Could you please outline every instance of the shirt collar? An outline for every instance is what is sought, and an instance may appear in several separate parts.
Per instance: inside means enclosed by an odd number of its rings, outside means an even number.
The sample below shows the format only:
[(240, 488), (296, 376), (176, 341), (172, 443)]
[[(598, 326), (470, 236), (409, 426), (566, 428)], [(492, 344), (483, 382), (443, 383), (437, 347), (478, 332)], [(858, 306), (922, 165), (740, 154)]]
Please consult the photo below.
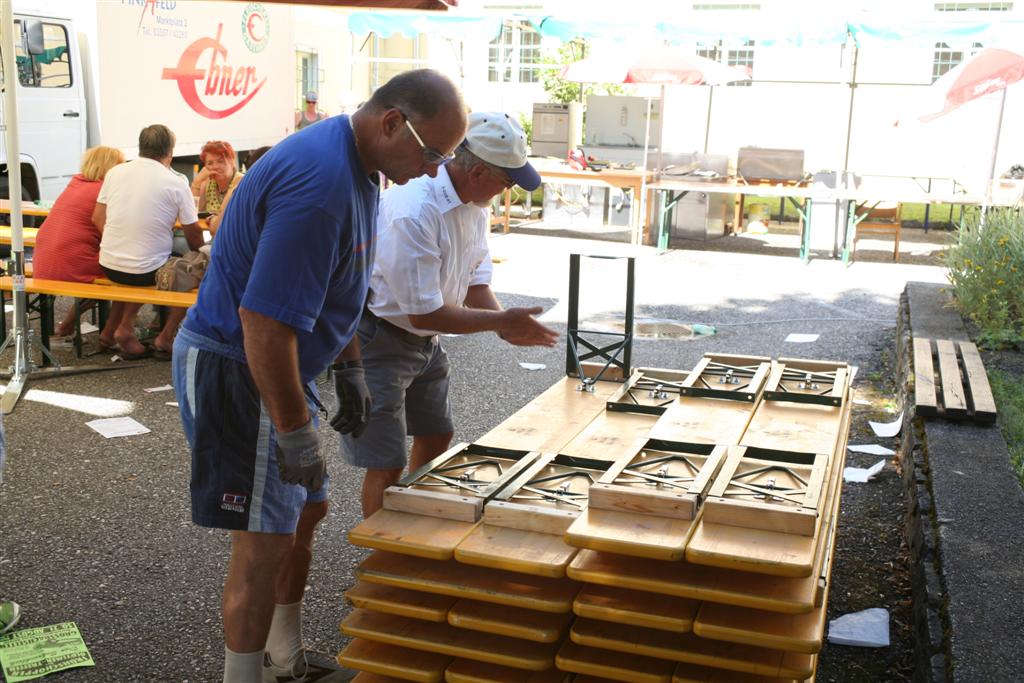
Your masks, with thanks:
[(453, 185), (445, 167), (441, 165), (438, 169), (437, 175), (433, 180), (435, 198), (443, 214), (446, 213), (465, 204), (459, 197)]

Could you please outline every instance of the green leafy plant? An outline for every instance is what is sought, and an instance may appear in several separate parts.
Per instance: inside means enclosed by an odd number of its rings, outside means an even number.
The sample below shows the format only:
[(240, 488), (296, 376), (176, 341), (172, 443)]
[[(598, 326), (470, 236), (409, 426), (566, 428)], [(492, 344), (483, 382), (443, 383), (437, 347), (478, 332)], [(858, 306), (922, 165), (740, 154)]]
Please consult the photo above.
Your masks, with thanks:
[(957, 233), (957, 242), (946, 252), (945, 259), (949, 278), (954, 288), (957, 302), (964, 314), (979, 327), (981, 343), (994, 347), (1018, 344), (1024, 341), (1024, 220), (1016, 209), (991, 209), (985, 218), (983, 227), (979, 218), (969, 217)]
[(627, 88), (621, 85), (580, 83), (567, 80), (561, 76), (563, 67), (585, 57), (587, 53), (587, 43), (583, 40), (574, 40), (562, 44), (557, 50), (546, 51), (542, 56), (542, 63), (552, 66), (543, 70), (542, 79), (544, 90), (548, 93), (549, 101), (563, 103), (584, 102), (586, 97), (591, 94), (612, 95), (629, 94)]
[(1024, 381), (1024, 377), (999, 369), (989, 368), (988, 374), (999, 411), (999, 424), (1010, 453), (1011, 465), (1024, 486)]

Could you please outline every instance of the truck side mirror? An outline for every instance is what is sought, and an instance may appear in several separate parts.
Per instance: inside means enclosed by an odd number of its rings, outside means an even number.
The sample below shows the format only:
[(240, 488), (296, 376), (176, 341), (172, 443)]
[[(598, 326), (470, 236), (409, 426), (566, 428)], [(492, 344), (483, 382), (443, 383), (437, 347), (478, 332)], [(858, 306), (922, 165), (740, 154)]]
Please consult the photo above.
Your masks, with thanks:
[(32, 19), (26, 19), (25, 24), (26, 50), (31, 55), (40, 55), (44, 53), (45, 49), (45, 42), (44, 38), (43, 25), (41, 21)]

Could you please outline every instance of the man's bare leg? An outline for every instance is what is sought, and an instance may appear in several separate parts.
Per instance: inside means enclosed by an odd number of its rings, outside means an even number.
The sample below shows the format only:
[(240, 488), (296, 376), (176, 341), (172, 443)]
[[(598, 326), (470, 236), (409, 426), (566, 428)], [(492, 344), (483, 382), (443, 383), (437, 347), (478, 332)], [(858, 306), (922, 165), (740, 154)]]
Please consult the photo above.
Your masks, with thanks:
[(453, 437), (453, 433), (437, 435), (418, 435), (414, 437), (409, 459), (409, 472), (413, 471), (440, 455), (449, 448)]
[(298, 522), (291, 549), (285, 558), (276, 582), (274, 612), (266, 643), (266, 651), (271, 661), (279, 666), (290, 666), (303, 649), (302, 626), (302, 602), (312, 556), (313, 538), (316, 527), (326, 515), (328, 503), (323, 501), (305, 504)]
[(166, 322), (161, 332), (153, 341), (153, 346), (161, 351), (170, 352), (173, 346), (175, 336), (181, 323), (186, 315), (188, 309), (180, 307), (169, 307)]
[(222, 599), (225, 645), (235, 652), (244, 653), (260, 651), (264, 648), (273, 612), (275, 590), (282, 567), (294, 543), (295, 534), (272, 534), (241, 531), (233, 531), (231, 556)]
[(132, 303), (124, 303), (122, 313), (117, 327), (114, 333), (114, 337), (122, 352), (133, 356), (141, 354), (145, 352), (145, 348), (138, 339), (134, 329), (135, 318), (142, 304)]
[(361, 493), (361, 505), (364, 518), (368, 518), (382, 507), (383, 493), (386, 488), (396, 483), (400, 478), (403, 470), (399, 468), (394, 469), (367, 469), (365, 473)]
[[(361, 495), (363, 517), (367, 518), (382, 507), (383, 496), (385, 489), (398, 482), (402, 475), (403, 469), (367, 469), (364, 478)], [(442, 453), (450, 446), (453, 433), (438, 435), (424, 435), (414, 436), (409, 459), (409, 471), (414, 471)]]

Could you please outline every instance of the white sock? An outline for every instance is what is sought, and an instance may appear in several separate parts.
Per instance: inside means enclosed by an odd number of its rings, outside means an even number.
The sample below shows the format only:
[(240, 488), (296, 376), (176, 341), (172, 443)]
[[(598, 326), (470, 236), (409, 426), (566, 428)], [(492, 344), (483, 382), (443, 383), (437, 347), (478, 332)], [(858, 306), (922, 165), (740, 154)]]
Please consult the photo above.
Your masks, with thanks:
[(248, 653), (236, 653), (225, 646), (225, 659), (223, 683), (249, 683), (262, 680), (264, 652), (260, 651)]
[(301, 651), (303, 643), (301, 627), (302, 623), (302, 600), (291, 604), (276, 604), (270, 629), (266, 643), (266, 650), (272, 662), (279, 666), (288, 666), (292, 660)]

